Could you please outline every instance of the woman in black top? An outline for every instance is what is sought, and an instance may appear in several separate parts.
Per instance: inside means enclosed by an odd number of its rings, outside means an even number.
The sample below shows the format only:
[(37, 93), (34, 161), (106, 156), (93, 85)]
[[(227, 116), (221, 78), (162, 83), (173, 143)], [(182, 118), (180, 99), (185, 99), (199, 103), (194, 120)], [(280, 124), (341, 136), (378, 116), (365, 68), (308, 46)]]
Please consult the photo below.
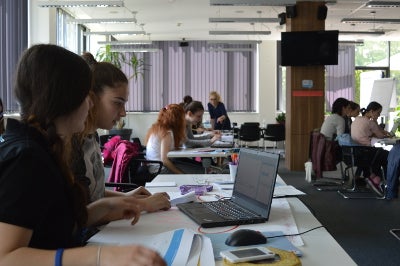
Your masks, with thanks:
[(76, 54), (55, 45), (35, 45), (23, 53), (16, 72), (15, 93), (21, 108), (21, 121), (9, 119), (0, 147), (0, 234), (2, 239), (0, 243), (0, 265), (118, 265), (131, 265), (136, 261), (136, 265), (165, 265), (161, 258), (153, 251), (139, 246), (112, 246), (102, 247), (92, 246), (70, 249), (80, 245), (79, 237), (82, 228), (94, 224), (105, 215), (119, 213), (121, 218), (133, 218), (135, 223), (139, 216), (137, 206), (131, 203), (127, 196), (124, 200), (117, 200), (106, 205), (100, 201), (87, 207), (82, 186), (74, 180), (69, 168), (69, 145), (72, 134), (83, 130), (88, 111), (92, 104), (88, 94), (92, 84), (91, 72), (85, 61)]

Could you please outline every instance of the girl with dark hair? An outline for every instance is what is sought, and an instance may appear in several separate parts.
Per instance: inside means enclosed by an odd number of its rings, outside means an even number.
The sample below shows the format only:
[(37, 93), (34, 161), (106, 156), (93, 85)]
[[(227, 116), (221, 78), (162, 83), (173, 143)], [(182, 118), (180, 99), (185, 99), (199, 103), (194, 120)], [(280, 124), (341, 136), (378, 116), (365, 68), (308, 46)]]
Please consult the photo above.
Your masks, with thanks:
[(348, 114), (349, 106), (349, 102), (347, 99), (343, 98), (337, 98), (334, 102), (332, 106), (332, 114), (325, 119), (321, 127), (321, 128), (320, 132), (329, 140), (334, 140), (336, 136), (338, 136), (344, 133), (345, 133), (345, 119), (344, 119)]
[[(95, 105), (90, 109), (84, 132), (75, 135), (73, 141), (74, 144), (72, 169), (76, 177), (85, 176), (90, 180), (89, 191), (90, 202), (105, 198), (119, 196), (131, 196), (137, 198), (137, 205), (144, 211), (154, 211), (162, 209), (166, 210), (170, 208), (170, 204), (169, 199), (166, 193), (156, 193), (153, 195), (143, 187), (131, 191), (126, 193), (105, 189), (105, 175), (103, 163), (101, 156), (100, 146), (96, 130), (100, 128), (110, 130), (120, 118), (126, 116), (125, 105), (127, 101), (129, 92), (128, 85), (128, 80), (125, 74), (113, 64), (106, 62), (97, 62), (91, 53), (86, 52), (82, 56), (89, 65), (93, 74), (93, 81), (92, 98)], [(114, 219), (106, 216), (104, 222), (108, 222)]]
[[(82, 244), (79, 238), (82, 228), (95, 224), (100, 218), (106, 215), (119, 213), (120, 218), (137, 219), (140, 213), (134, 201), (117, 199), (106, 204), (100, 202), (87, 206), (84, 192), (80, 183), (76, 182), (70, 170), (70, 140), (72, 135), (83, 130), (88, 111), (92, 104), (89, 94), (92, 83), (91, 71), (85, 61), (77, 55), (61, 47), (41, 44), (33, 46), (22, 54), (16, 73), (15, 93), (21, 108), (21, 121), (9, 119), (3, 140), (0, 144), (0, 234), (3, 238), (0, 242), (0, 265), (129, 265), (133, 258), (145, 265), (165, 265), (161, 258), (157, 253), (146, 248), (134, 245), (128, 246), (91, 246), (76, 248)], [(123, 204), (124, 208), (115, 210), (114, 206)]]
[[(351, 126), (351, 136), (354, 141), (361, 145), (368, 146), (374, 146), (378, 139), (381, 139), (386, 137), (390, 137), (390, 133), (386, 131), (379, 126), (377, 122), (382, 110), (382, 105), (377, 102), (373, 101), (367, 107), (360, 110), (362, 115), (355, 118)], [(372, 165), (372, 171), (371, 175), (367, 178), (367, 182), (369, 185), (377, 194), (382, 195), (381, 181), (380, 174), (380, 169), (382, 166), (386, 175), (388, 151), (384, 150), (378, 147), (374, 165)], [(364, 172), (364, 177), (366, 174)]]
[(347, 116), (345, 118), (345, 133), (351, 133), (351, 130), (352, 118), (359, 116), (360, 112), (360, 106), (359, 104), (352, 101), (349, 101), (349, 107)]
[(204, 108), (201, 102), (197, 101), (193, 101), (185, 106), (186, 131), (186, 136), (187, 138), (185, 144), (186, 147), (208, 147), (216, 141), (220, 139), (221, 135), (219, 132), (215, 131), (209, 134), (202, 136), (194, 137), (192, 129), (192, 126), (202, 121), (203, 116), (204, 112)]

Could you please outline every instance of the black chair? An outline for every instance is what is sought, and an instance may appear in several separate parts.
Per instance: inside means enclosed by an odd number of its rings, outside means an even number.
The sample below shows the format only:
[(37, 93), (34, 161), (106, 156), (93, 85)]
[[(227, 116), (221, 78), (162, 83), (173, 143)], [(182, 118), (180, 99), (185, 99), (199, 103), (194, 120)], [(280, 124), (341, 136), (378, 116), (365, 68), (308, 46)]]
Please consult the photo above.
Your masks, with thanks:
[(344, 171), (347, 176), (351, 177), (350, 187), (341, 189), (338, 190), (338, 193), (347, 199), (362, 199), (369, 198), (384, 199), (386, 195), (386, 182), (384, 170), (381, 166), (380, 171), (380, 175), (382, 178), (384, 191), (382, 196), (377, 196), (374, 192), (367, 188), (358, 186), (356, 180), (354, 172), (354, 168), (368, 169), (369, 172), (372, 172), (372, 165), (374, 165), (378, 157), (380, 152), (383, 152), (383, 149), (369, 146), (341, 146), (342, 154), (342, 160), (346, 166)]
[[(263, 142), (267, 141), (271, 141), (275, 142), (274, 149), (276, 149), (278, 140), (279, 141), (285, 141), (285, 125), (283, 124), (268, 124), (264, 130), (263, 133)], [(264, 149), (266, 149), (266, 145), (264, 144), (263, 143)]]
[[(248, 147), (247, 142), (251, 142), (257, 141), (258, 142), (261, 138), (261, 131), (260, 126), (258, 122), (247, 122), (242, 124), (239, 130), (239, 138), (240, 144), (243, 140), (244, 141), (246, 142), (246, 147)], [(257, 147), (259, 146), (257, 142)]]

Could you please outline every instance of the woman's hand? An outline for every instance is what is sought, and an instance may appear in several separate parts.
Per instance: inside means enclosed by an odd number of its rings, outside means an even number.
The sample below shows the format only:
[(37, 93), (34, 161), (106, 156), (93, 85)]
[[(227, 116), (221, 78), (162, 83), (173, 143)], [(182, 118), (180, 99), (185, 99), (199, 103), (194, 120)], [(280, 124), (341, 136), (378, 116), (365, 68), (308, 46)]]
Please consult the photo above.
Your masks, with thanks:
[(162, 257), (155, 251), (145, 247), (136, 245), (132, 245), (128, 246), (102, 246), (100, 255), (98, 265), (118, 265), (141, 266), (147, 265), (158, 266), (166, 266), (166, 264)]
[(140, 205), (143, 211), (152, 212), (158, 211), (161, 210), (167, 210), (171, 208), (171, 205), (169, 199), (169, 195), (165, 192), (161, 192), (159, 193), (155, 193), (152, 195), (146, 198), (140, 199), (138, 200), (142, 203)]
[(152, 195), (147, 189), (142, 186), (139, 187), (131, 191), (125, 193), (126, 196), (132, 196), (138, 198), (145, 198)]
[(217, 123), (221, 123), (222, 124), (225, 119), (225, 115), (223, 115), (217, 118)]
[(121, 197), (109, 197), (100, 199), (88, 205), (88, 212), (89, 214), (88, 225), (99, 224), (122, 219), (133, 219), (131, 223), (132, 225), (136, 224), (139, 219), (141, 211), (141, 207), (140, 206), (141, 202), (134, 197), (119, 196)]

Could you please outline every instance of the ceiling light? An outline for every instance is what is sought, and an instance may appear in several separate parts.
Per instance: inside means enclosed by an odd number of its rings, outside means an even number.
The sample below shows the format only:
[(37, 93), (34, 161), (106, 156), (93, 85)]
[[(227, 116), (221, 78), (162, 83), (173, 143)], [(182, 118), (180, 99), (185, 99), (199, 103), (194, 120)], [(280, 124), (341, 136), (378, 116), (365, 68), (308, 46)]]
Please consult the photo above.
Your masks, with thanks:
[(208, 39), (207, 44), (211, 45), (214, 44), (242, 44), (246, 45), (255, 44), (260, 44), (261, 42), (262, 41), (252, 40), (209, 40)]
[(209, 34), (212, 35), (270, 35), (271, 33), (271, 31), (209, 31)]
[(152, 52), (159, 52), (160, 50), (156, 48), (111, 48), (110, 51), (113, 52), (135, 52), (139, 53)]
[(296, 4), (296, 0), (210, 0), (210, 5), (213, 6), (281, 6), (292, 5)]
[(101, 24), (110, 23), (137, 23), (137, 20), (134, 18), (101, 18), (97, 19), (70, 19), (66, 21), (70, 23), (83, 24), (90, 24), (97, 23)]
[(400, 2), (396, 1), (370, 1), (365, 4), (365, 6), (371, 8), (387, 8), (400, 7)]
[(209, 18), (209, 22), (212, 23), (274, 23), (279, 22), (279, 19), (277, 18)]
[(215, 48), (212, 47), (208, 48), (208, 51), (217, 52), (252, 52), (256, 49), (250, 48)]
[(110, 1), (38, 1), (38, 6), (41, 7), (49, 8), (66, 7), (124, 7), (124, 2), (122, 1), (108, 0)]
[(92, 32), (88, 31), (90, 32), (86, 32), (82, 33), (86, 36), (89, 35), (144, 35), (147, 33), (144, 31), (112, 31), (96, 32)]
[(385, 33), (385, 31), (378, 30), (376, 31), (339, 31), (339, 35), (384, 35)]
[(144, 45), (148, 45), (152, 44), (152, 41), (99, 41), (98, 44), (105, 45), (133, 45), (137, 44)]
[(376, 23), (393, 24), (398, 24), (400, 23), (400, 19), (389, 19), (371, 18), (344, 18), (340, 21), (343, 23), (361, 24), (366, 23)]

